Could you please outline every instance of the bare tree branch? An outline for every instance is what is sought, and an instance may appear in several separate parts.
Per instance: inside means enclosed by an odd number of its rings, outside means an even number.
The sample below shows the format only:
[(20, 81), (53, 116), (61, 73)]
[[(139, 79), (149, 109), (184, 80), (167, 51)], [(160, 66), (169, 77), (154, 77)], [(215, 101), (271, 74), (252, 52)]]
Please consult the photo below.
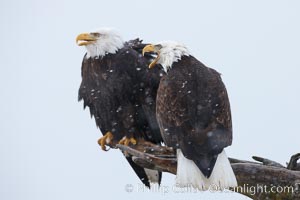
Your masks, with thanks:
[(300, 158), (300, 153), (296, 153), (298, 154), (293, 155), (291, 158), (289, 163), (288, 164), (287, 169), (293, 170), (300, 171), (300, 163), (297, 163), (297, 162)]
[(277, 162), (270, 160), (269, 159), (256, 156), (251, 157), (255, 160), (260, 162), (264, 165), (268, 166), (272, 166), (282, 168), (284, 168), (284, 166)]
[[(238, 187), (230, 189), (247, 196), (255, 200), (264, 200), (268, 199), (283, 200), (295, 200), (300, 199), (300, 175), (298, 159), (300, 158), (300, 153), (292, 156), (287, 168), (276, 162), (265, 158), (254, 156), (253, 159), (260, 162), (247, 161), (230, 158), (230, 161), (238, 182)], [(146, 168), (153, 169), (174, 174), (176, 174), (177, 166), (176, 152), (171, 148), (157, 145), (144, 141), (140, 141), (137, 145), (132, 146), (116, 145), (119, 149), (129, 155), (133, 156), (133, 161), (139, 165)]]

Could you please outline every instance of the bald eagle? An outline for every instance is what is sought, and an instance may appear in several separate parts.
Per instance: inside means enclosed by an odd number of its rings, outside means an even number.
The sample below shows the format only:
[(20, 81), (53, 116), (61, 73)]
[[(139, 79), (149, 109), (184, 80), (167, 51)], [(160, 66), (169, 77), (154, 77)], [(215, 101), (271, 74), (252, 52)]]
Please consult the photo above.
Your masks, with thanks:
[[(83, 100), (84, 104), (84, 108), (89, 107), (90, 113), (95, 119), (97, 125), (100, 129), (104, 136), (99, 139), (98, 142), (102, 149), (106, 151), (106, 146), (114, 147), (114, 145), (118, 143), (126, 145), (135, 144), (141, 139), (158, 144), (162, 143), (159, 127), (156, 120), (155, 111), (156, 106), (155, 102), (156, 94), (160, 79), (159, 70), (151, 72), (147, 69), (148, 59), (142, 56), (142, 50), (145, 45), (138, 39), (124, 42), (118, 32), (110, 28), (103, 28), (93, 32), (80, 34), (76, 39), (78, 46), (85, 46), (87, 50), (82, 62), (82, 81), (79, 90), (79, 100)], [(131, 157), (127, 155), (126, 158), (140, 179), (146, 186), (150, 187), (150, 182), (161, 182), (161, 172), (145, 169), (137, 165), (133, 162)]]
[(185, 45), (175, 42), (162, 42), (157, 44), (144, 46), (143, 52), (153, 52), (157, 53), (157, 57), (148, 67), (152, 68), (159, 63), (167, 75), (161, 78), (157, 94), (156, 109), (157, 118), (164, 141), (167, 145), (177, 149), (177, 156), (178, 162), (176, 180), (177, 186), (181, 187), (192, 186), (201, 190), (207, 190), (211, 185), (216, 186), (220, 189), (237, 186), (237, 182), (234, 174), (224, 149), (232, 143), (232, 126), (230, 106), (226, 89), (221, 79), (220, 75), (216, 70), (209, 68), (192, 56)]

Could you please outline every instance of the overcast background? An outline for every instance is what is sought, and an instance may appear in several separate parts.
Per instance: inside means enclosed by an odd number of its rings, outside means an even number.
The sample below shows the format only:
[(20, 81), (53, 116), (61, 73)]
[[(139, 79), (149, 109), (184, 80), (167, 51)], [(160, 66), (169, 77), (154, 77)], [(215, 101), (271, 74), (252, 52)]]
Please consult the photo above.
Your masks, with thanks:
[[(166, 40), (175, 40), (185, 43), (190, 49), (192, 54), (207, 65), (221, 72), (229, 93), (233, 115), (234, 137), (233, 145), (227, 149), (227, 154), (232, 157), (249, 160), (254, 155), (270, 158), (284, 164), (294, 153), (299, 152), (300, 142), (298, 129), (299, 123), (300, 81), (299, 77), (300, 57), (300, 4), (298, 0), (277, 1), (273, 0), (233, 1), (195, 1), (157, 0), (147, 1), (133, 0), (129, 1), (103, 0), (94, 1), (90, 0), (81, 1), (63, 0), (40, 1), (34, 0), (20, 1), (0, 1), (1, 42), (0, 53), (1, 62), (0, 85), (0, 199), (7, 200), (87, 199), (92, 200), (107, 198), (112, 199), (190, 199), (248, 199), (238, 194), (226, 193), (196, 193), (171, 190), (176, 176), (164, 174), (162, 185), (166, 193), (160, 190), (150, 192), (141, 190), (139, 180), (118, 150), (106, 152), (101, 151), (97, 143), (100, 134), (88, 112), (83, 110), (82, 102), (77, 103), (77, 92), (81, 81), (80, 72), (82, 58), (85, 52), (85, 48), (76, 46), (75, 37), (80, 33), (106, 26), (117, 28), (126, 40), (141, 37), (147, 42)], [(128, 183), (133, 186), (133, 192), (126, 192), (125, 188)]]

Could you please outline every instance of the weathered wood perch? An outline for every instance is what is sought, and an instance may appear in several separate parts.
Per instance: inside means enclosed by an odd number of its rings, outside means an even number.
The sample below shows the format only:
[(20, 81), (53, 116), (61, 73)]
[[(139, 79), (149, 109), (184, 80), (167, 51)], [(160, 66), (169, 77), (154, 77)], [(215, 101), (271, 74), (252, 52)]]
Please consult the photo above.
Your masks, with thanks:
[[(255, 200), (264, 200), (268, 199), (273, 200), (300, 200), (300, 164), (296, 162), (300, 159), (300, 153), (299, 153), (292, 156), (289, 163), (286, 167), (274, 161), (264, 158), (253, 156), (253, 159), (259, 162), (241, 160), (230, 158), (230, 161), (238, 182), (239, 187), (231, 188), (234, 192), (237, 192), (247, 196)], [(175, 152), (172, 148), (162, 146), (158, 146), (145, 141), (139, 141), (138, 145), (130, 146), (116, 145), (120, 150), (133, 157), (134, 162), (143, 167), (171, 173), (176, 175), (177, 163)]]

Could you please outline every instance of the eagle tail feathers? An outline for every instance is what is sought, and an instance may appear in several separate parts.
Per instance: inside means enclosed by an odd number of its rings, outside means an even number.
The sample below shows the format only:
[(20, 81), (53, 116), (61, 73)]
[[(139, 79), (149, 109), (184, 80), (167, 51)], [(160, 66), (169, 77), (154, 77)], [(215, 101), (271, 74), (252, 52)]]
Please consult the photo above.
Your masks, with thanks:
[(154, 184), (156, 184), (160, 185), (162, 177), (162, 173), (156, 170), (147, 169), (139, 166), (133, 161), (131, 156), (125, 156), (127, 160), (135, 172), (136, 174), (145, 186), (149, 188)]
[(181, 187), (192, 187), (201, 191), (210, 190), (215, 190), (217, 191), (227, 189), (230, 187), (237, 187), (237, 181), (227, 156), (224, 150), (219, 154), (216, 163), (212, 172), (211, 176), (208, 178), (202, 173), (194, 162), (194, 161), (187, 159), (183, 154), (179, 148), (177, 151), (177, 157), (178, 163), (177, 167), (176, 186)]
[(162, 176), (161, 172), (157, 171), (158, 170), (153, 170), (145, 168), (144, 169), (150, 183), (153, 184), (160, 184), (161, 182), (161, 176)]

